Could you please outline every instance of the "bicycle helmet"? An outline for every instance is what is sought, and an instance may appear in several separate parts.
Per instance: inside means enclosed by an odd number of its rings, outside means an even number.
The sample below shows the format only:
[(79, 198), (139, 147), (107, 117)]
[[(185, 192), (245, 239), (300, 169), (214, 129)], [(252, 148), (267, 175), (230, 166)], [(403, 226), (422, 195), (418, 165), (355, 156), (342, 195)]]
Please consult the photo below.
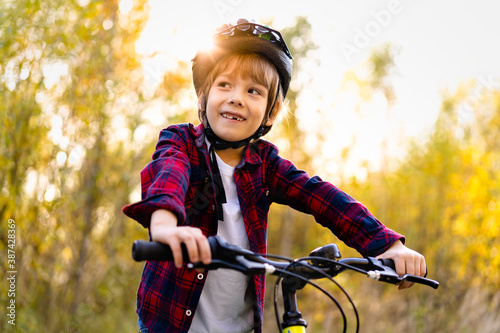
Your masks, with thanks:
[(275, 67), (279, 75), (283, 98), (285, 98), (290, 84), (292, 69), (292, 56), (280, 32), (267, 26), (243, 19), (239, 19), (235, 24), (231, 23), (225, 24), (216, 30), (212, 36), (213, 42), (213, 47), (209, 50), (199, 50), (196, 54), (192, 61), (193, 80), (197, 96), (204, 81), (216, 64), (216, 63), (229, 54), (237, 52), (248, 52), (260, 54), (268, 59)]

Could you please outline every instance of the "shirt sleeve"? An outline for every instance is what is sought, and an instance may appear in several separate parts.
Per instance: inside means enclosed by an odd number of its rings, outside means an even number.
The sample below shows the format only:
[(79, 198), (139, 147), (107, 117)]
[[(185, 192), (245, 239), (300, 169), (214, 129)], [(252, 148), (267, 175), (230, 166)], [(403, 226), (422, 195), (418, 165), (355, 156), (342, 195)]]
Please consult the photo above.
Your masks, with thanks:
[(145, 227), (149, 227), (151, 216), (154, 211), (158, 209), (165, 209), (174, 213), (180, 221), (184, 220), (186, 215), (184, 204), (187, 189), (189, 185), (190, 167), (190, 162), (188, 154), (188, 141), (186, 137), (187, 134), (175, 126), (171, 126), (160, 132), (159, 140), (156, 146), (152, 161), (141, 171), (141, 186), (142, 200), (138, 202), (124, 207), (123, 212), (128, 216), (136, 220)]
[(406, 241), (403, 236), (386, 227), (374, 216), (368, 210), (365, 206), (332, 184), (323, 180), (318, 176), (311, 177), (304, 171), (298, 169), (289, 161), (280, 157), (277, 148), (273, 147), (268, 150), (266, 173), (267, 181), (270, 191), (270, 197), (275, 202), (288, 205), (304, 213), (312, 214), (317, 222), (330, 230), (341, 240), (349, 246), (354, 248), (364, 256), (375, 256), (386, 251), (396, 240)]

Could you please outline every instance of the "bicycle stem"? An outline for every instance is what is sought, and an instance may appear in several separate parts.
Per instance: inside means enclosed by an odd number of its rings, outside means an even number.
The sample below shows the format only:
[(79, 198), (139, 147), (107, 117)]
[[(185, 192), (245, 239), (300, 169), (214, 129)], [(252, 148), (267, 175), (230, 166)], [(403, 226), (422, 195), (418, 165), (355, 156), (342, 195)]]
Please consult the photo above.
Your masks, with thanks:
[(297, 302), (296, 291), (304, 287), (304, 282), (292, 276), (287, 276), (283, 278), (282, 287), (282, 292), (284, 307), (283, 321), (281, 325), (283, 330), (289, 327), (294, 326), (298, 326), (307, 327), (307, 322), (303, 319), (301, 314), (298, 308)]

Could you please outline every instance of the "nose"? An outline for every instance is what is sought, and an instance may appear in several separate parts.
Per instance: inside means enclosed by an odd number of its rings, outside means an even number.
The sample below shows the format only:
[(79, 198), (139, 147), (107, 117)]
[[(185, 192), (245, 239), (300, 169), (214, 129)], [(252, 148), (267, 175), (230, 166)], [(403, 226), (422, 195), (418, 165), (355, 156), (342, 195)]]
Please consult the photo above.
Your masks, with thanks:
[(241, 106), (239, 107), (244, 106), (244, 93), (240, 91), (237, 89), (236, 88), (228, 99), (227, 102), (232, 105)]

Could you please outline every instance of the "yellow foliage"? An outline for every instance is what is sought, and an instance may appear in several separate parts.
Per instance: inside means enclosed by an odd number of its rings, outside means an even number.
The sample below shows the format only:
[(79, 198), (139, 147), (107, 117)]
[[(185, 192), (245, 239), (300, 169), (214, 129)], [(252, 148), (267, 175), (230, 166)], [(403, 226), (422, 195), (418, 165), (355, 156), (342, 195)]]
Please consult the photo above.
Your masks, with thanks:
[(469, 231), (468, 224), (465, 219), (456, 219), (456, 220), (452, 222), (452, 227), (453, 235), (460, 236), (465, 236), (469, 234)]
[(61, 255), (64, 261), (68, 261), (72, 259), (72, 251), (70, 247), (65, 247), (61, 253)]

